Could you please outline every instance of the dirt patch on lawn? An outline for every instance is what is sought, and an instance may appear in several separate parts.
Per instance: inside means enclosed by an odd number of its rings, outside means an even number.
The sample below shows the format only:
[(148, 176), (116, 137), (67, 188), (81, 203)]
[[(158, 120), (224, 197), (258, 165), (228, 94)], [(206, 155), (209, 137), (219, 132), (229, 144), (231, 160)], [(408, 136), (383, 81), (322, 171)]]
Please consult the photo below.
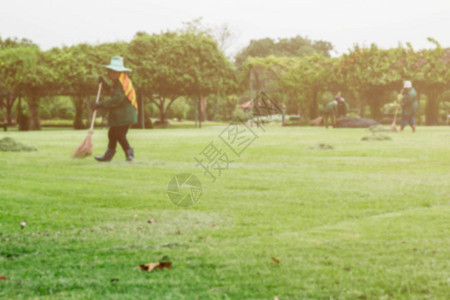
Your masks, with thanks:
[(334, 149), (334, 146), (333, 146), (329, 144), (324, 143), (320, 143), (315, 146), (307, 148), (310, 150), (330, 150)]
[(393, 139), (390, 136), (379, 134), (368, 136), (362, 138), (362, 141), (389, 141)]

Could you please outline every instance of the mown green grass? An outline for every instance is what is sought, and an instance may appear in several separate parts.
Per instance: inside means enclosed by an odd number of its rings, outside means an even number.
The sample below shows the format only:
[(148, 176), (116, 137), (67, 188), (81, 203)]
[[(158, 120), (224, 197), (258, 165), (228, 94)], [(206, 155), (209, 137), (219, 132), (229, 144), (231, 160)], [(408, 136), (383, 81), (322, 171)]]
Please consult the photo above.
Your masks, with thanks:
[[(37, 148), (39, 152), (21, 153), (0, 153), (0, 276), (7, 276), (8, 280), (0, 280), (0, 298), (13, 299), (29, 298), (50, 299), (74, 298), (89, 299), (273, 299), (276, 295), (281, 299), (447, 299), (450, 288), (450, 230), (449, 213), (450, 131), (447, 127), (419, 128), (418, 132), (388, 133), (393, 141), (360, 141), (369, 133), (362, 129), (284, 128), (276, 126), (256, 131), (259, 137), (238, 157), (230, 156), (234, 161), (213, 184), (193, 159), (212, 141), (222, 147), (218, 136), (224, 127), (207, 127), (200, 130), (188, 129), (130, 131), (129, 139), (136, 151), (136, 163), (126, 163), (122, 152), (118, 151), (112, 163), (99, 164), (90, 157), (80, 160), (71, 159), (71, 154), (86, 136), (86, 131), (58, 130), (35, 132), (9, 132), (0, 134)], [(199, 202), (191, 208), (176, 207), (167, 198), (167, 183), (176, 173), (194, 173), (203, 183), (203, 193)], [(173, 268), (149, 273), (139, 270), (138, 265), (157, 261), (167, 254), (173, 263)], [(102, 154), (107, 142), (106, 130), (97, 130), (94, 136), (95, 154)], [(320, 143), (332, 144), (333, 150), (313, 149)], [(24, 229), (19, 228), (21, 220), (29, 223)], [(156, 224), (146, 223), (149, 218), (156, 219)]]

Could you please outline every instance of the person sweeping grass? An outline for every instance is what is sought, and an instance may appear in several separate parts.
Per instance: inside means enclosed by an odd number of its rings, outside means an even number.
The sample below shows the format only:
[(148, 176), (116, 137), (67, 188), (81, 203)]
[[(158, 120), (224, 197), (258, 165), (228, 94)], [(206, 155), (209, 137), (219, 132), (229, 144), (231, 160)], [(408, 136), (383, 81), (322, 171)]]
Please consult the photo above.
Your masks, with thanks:
[(106, 109), (108, 113), (108, 123), (110, 127), (108, 133), (109, 143), (106, 151), (103, 156), (95, 156), (95, 159), (100, 162), (110, 162), (115, 155), (117, 143), (121, 145), (127, 161), (134, 161), (134, 150), (130, 146), (126, 137), (129, 127), (133, 124), (137, 123), (137, 105), (136, 94), (132, 83), (126, 72), (132, 71), (123, 65), (123, 57), (117, 56), (111, 58), (111, 63), (105, 67), (108, 72), (107, 78), (112, 82), (110, 83), (101, 76), (98, 81), (104, 86), (106, 91), (110, 93), (110, 97), (94, 104), (94, 109)]
[(402, 97), (401, 101), (398, 105), (398, 108), (402, 108), (401, 129), (399, 130), (403, 131), (406, 125), (409, 124), (414, 132), (416, 131), (416, 123), (414, 117), (418, 109), (419, 103), (418, 104), (417, 93), (413, 87), (411, 81), (405, 81), (404, 86), (402, 90)]

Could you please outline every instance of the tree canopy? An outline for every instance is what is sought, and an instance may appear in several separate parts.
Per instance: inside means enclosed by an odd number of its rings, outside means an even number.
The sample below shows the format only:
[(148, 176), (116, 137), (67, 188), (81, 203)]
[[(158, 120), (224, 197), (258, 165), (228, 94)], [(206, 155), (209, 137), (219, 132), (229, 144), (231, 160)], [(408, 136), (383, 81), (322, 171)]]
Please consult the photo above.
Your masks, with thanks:
[(218, 48), (217, 43), (209, 36), (201, 33), (181, 32), (166, 32), (168, 33), (148, 35), (141, 34), (131, 41), (129, 49), (129, 59), (135, 70), (136, 85), (142, 94), (158, 107), (161, 121), (165, 120), (166, 113), (174, 101), (181, 96), (192, 98), (206, 97), (211, 94), (224, 93), (233, 82), (233, 70), (230, 63)]
[(257, 40), (251, 40), (249, 45), (238, 53), (235, 58), (236, 64), (240, 65), (249, 57), (265, 57), (269, 56), (286, 57), (298, 57), (312, 54), (317, 52), (327, 57), (330, 57), (330, 52), (333, 48), (331, 43), (324, 41), (314, 41), (300, 36), (296, 36), (292, 38), (283, 38), (276, 40), (270, 38), (266, 38)]

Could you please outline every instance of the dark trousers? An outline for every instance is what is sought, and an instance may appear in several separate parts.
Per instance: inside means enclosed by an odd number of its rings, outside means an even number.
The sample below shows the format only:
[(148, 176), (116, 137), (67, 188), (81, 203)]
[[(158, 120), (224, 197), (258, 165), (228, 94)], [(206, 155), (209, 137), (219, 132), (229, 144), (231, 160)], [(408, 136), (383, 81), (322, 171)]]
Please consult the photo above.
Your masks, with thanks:
[(323, 123), (326, 128), (328, 128), (328, 121), (330, 117), (331, 119), (331, 123), (332, 127), (335, 127), (335, 117), (334, 113), (323, 112), (322, 116), (323, 120)]
[(128, 131), (129, 127), (129, 125), (125, 125), (123, 126), (114, 126), (109, 128), (108, 135), (109, 141), (108, 148), (112, 150), (116, 150), (117, 141), (121, 145), (124, 151), (130, 150), (130, 146), (126, 138), (126, 135)]

